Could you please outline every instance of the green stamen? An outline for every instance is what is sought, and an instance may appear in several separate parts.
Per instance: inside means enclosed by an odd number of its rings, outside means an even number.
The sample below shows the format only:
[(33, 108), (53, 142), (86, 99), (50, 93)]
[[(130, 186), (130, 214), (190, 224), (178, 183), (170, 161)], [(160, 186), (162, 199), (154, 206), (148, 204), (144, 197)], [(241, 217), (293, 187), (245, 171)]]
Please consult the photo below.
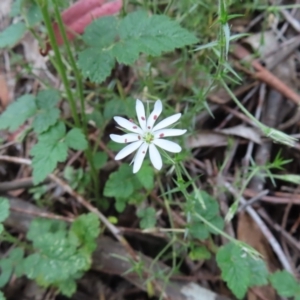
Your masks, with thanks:
[(153, 141), (154, 137), (155, 136), (151, 133), (149, 132), (145, 134), (143, 138), (145, 142), (149, 144)]

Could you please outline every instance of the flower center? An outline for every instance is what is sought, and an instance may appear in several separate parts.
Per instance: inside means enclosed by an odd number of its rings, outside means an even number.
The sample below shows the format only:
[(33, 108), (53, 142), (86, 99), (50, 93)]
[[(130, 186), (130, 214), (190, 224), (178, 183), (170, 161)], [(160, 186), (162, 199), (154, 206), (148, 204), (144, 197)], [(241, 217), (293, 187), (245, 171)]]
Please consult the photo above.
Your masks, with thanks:
[(145, 142), (149, 144), (152, 143), (153, 139), (154, 139), (154, 135), (150, 132), (148, 132), (144, 134), (143, 138)]

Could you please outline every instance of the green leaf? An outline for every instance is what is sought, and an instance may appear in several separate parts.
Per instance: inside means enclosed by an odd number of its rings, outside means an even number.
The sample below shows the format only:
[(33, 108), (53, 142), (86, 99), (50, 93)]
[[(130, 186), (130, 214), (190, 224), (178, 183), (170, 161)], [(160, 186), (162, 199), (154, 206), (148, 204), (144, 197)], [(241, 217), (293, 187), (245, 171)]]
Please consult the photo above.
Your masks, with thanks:
[(135, 106), (136, 100), (132, 98), (120, 99), (116, 98), (118, 99), (114, 99), (107, 102), (104, 109), (104, 119), (109, 120), (115, 116), (121, 115), (125, 115), (131, 118), (135, 118), (136, 117), (135, 112)]
[(54, 221), (50, 219), (34, 219), (31, 223), (29, 229), (27, 233), (27, 239), (34, 241), (37, 235), (43, 235), (49, 232), (54, 233), (58, 231), (66, 232), (67, 228), (66, 223), (62, 221)]
[(156, 213), (154, 208), (152, 207), (147, 207), (149, 208), (142, 209), (137, 212), (137, 216), (141, 218), (140, 223), (140, 228), (143, 229), (152, 228), (155, 226), (157, 218), (156, 217)]
[(84, 42), (90, 46), (94, 46), (97, 48), (101, 48), (108, 47), (114, 43), (115, 42), (115, 38), (117, 34), (117, 19), (114, 17), (108, 16), (97, 19), (91, 25), (86, 28), (83, 37)]
[(190, 259), (195, 260), (206, 260), (211, 258), (211, 255), (207, 248), (204, 246), (195, 246), (197, 247), (193, 247), (189, 254)]
[(6, 300), (6, 299), (2, 291), (0, 291), (0, 300)]
[(100, 83), (104, 81), (110, 74), (115, 64), (115, 60), (113, 56), (109, 53), (101, 52), (97, 49), (93, 48), (89, 48), (79, 53), (78, 58), (78, 65), (80, 68), (84, 77), (89, 78), (92, 82)]
[[(223, 218), (219, 216), (219, 205), (216, 199), (212, 197), (204, 191), (200, 191), (199, 193), (192, 193), (186, 204), (186, 212), (191, 216), (191, 220), (189, 223), (189, 232), (193, 237), (201, 240), (205, 240), (209, 237), (209, 233), (217, 234), (220, 233), (211, 226), (214, 226), (221, 231), (224, 227), (224, 222)], [(202, 221), (201, 217), (203, 218), (212, 225), (207, 224)]]
[(32, 148), (30, 153), (33, 157), (32, 163), (33, 169), (33, 179), (35, 185), (41, 182), (52, 172), (53, 172), (58, 162), (64, 162), (67, 157), (67, 152), (68, 148), (66, 144), (63, 140), (65, 133), (66, 129), (63, 123), (59, 122), (54, 126), (51, 127), (47, 132), (43, 133), (39, 136), (38, 143)]
[(1, 269), (0, 276), (0, 288), (4, 287), (9, 280), (12, 274), (13, 270), (12, 262), (8, 259), (1, 259), (0, 262), (0, 271)]
[(280, 296), (285, 297), (292, 297), (296, 294), (299, 289), (299, 285), (296, 280), (292, 274), (286, 271), (277, 271), (269, 276), (270, 281), (272, 285), (277, 291)]
[(94, 154), (93, 159), (94, 165), (97, 170), (101, 169), (104, 166), (108, 159), (108, 155), (104, 152), (98, 152)]
[(26, 26), (23, 22), (19, 22), (9, 26), (0, 33), (0, 48), (10, 47), (15, 45), (22, 37), (26, 31)]
[(42, 109), (46, 110), (51, 109), (56, 106), (59, 101), (61, 97), (59, 92), (57, 90), (51, 89), (47, 89), (49, 90), (43, 90), (38, 93), (36, 98), (36, 102), (38, 109)]
[(138, 58), (140, 53), (143, 53), (154, 56), (158, 56), (165, 52), (173, 50), (197, 42), (197, 38), (191, 33), (184, 29), (176, 22), (163, 15), (148, 16), (146, 12), (140, 11), (129, 13), (125, 18), (119, 21), (112, 17), (104, 17), (91, 23), (86, 30), (83, 36), (84, 41), (91, 47), (79, 52), (78, 60), (78, 64), (85, 76), (96, 82), (103, 82), (110, 74), (117, 58), (118, 63), (123, 63), (128, 65), (134, 63)]
[(153, 167), (150, 166), (144, 163), (141, 168), (140, 170), (136, 175), (142, 186), (148, 190), (152, 190), (154, 186), (154, 172)]
[(67, 134), (65, 141), (68, 146), (76, 150), (83, 150), (87, 149), (88, 145), (87, 141), (84, 135), (81, 130), (82, 129), (76, 128), (72, 128)]
[[(35, 100), (34, 96), (29, 94), (20, 97), (14, 102), (8, 106), (8, 107), (0, 117), (0, 129), (8, 129), (9, 131), (13, 131), (17, 129), (23, 124), (31, 117), (34, 115), (37, 109), (36, 107)], [(0, 39), (1, 41), (1, 36)]]
[(258, 286), (267, 285), (268, 283), (268, 279), (269, 273), (265, 262), (260, 258), (253, 257), (249, 255), (247, 257), (248, 266), (250, 271), (250, 281), (249, 285), (250, 287), (254, 286)]
[(2, 222), (6, 220), (6, 219), (9, 215), (9, 211), (10, 207), (8, 199), (3, 197), (0, 197), (0, 222)]
[(218, 249), (216, 259), (217, 263), (221, 270), (223, 280), (227, 282), (227, 284), (230, 289), (238, 299), (242, 299), (245, 295), (250, 284), (251, 280), (251, 274), (245, 254), (241, 247), (238, 246), (233, 243), (230, 243)]
[(77, 288), (75, 280), (71, 279), (69, 279), (65, 280), (57, 283), (59, 284), (57, 285), (62, 295), (63, 294), (65, 296), (69, 297), (69, 298), (75, 293)]
[[(95, 109), (91, 114), (87, 114), (87, 117), (89, 121), (93, 121), (98, 128), (101, 128), (104, 124), (104, 119), (102, 115), (99, 111)], [(105, 107), (107, 106), (106, 104)]]
[(116, 200), (115, 205), (116, 210), (120, 213), (121, 213), (125, 210), (126, 206), (126, 205), (129, 200), (128, 198), (117, 197), (115, 200)]
[(176, 22), (163, 15), (154, 15), (150, 17), (148, 16), (147, 12), (142, 11), (139, 11), (128, 14), (123, 20), (120, 21), (119, 29), (120, 41), (113, 46), (112, 51), (119, 63), (123, 63), (129, 65), (135, 62), (138, 58), (140, 53), (145, 53), (152, 56), (160, 56), (162, 52), (166, 52), (192, 44), (198, 41), (196, 37), (191, 33), (184, 29)]
[(82, 251), (79, 239), (75, 239), (73, 235), (68, 234), (64, 223), (51, 220), (37, 219), (31, 223), (27, 236), (28, 239), (33, 241), (33, 245), (37, 252), (32, 254), (25, 258), (23, 265), (24, 265), (24, 272), (30, 279), (34, 279), (41, 285), (46, 287), (50, 285), (77, 277), (79, 272), (89, 269), (91, 258), (86, 252)]
[(4, 230), (4, 228), (3, 224), (0, 223), (0, 236)]
[(134, 174), (133, 174), (130, 166), (123, 163), (117, 171), (110, 174), (109, 178), (106, 183), (104, 189), (104, 195), (108, 197), (123, 198), (127, 198), (134, 192), (136, 180)]
[(209, 236), (209, 230), (208, 230), (206, 225), (202, 223), (198, 222), (190, 222), (189, 227), (188, 225), (190, 235), (194, 238), (198, 239), (203, 240), (207, 239)]
[(1, 268), (0, 275), (0, 287), (2, 287), (6, 285), (14, 271), (17, 277), (19, 277), (23, 275), (23, 261), (24, 253), (23, 249), (19, 248), (15, 248), (10, 251), (8, 258), (2, 258), (0, 261), (0, 270)]
[(41, 21), (42, 21), (43, 17), (40, 9), (36, 2), (32, 2), (28, 8), (26, 12), (26, 16), (25, 16), (28, 23), (28, 26), (33, 27), (37, 23)]
[(89, 255), (90, 254), (95, 250), (97, 245), (96, 243), (96, 239), (100, 233), (100, 223), (99, 219), (96, 214), (90, 213), (89, 214), (85, 214), (80, 216), (73, 222), (71, 227), (70, 234), (71, 234), (75, 235), (78, 239), (81, 245), (81, 247), (88, 251)]
[(41, 133), (49, 129), (49, 127), (50, 127), (56, 123), (59, 117), (60, 113), (59, 109), (57, 108), (52, 108), (48, 110), (40, 110), (35, 117), (32, 124), (33, 128), (36, 133)]
[(24, 250), (21, 248), (15, 248), (10, 252), (9, 259), (11, 260), (12, 264), (14, 267), (14, 273), (15, 273), (17, 277), (21, 277), (23, 274), (23, 266)]
[(60, 99), (60, 95), (58, 91), (53, 89), (44, 90), (39, 92), (36, 98), (36, 104), (38, 109), (37, 114), (34, 119), (32, 124), (35, 132), (41, 133), (47, 130), (56, 123), (59, 117), (60, 113), (59, 108), (55, 107)]

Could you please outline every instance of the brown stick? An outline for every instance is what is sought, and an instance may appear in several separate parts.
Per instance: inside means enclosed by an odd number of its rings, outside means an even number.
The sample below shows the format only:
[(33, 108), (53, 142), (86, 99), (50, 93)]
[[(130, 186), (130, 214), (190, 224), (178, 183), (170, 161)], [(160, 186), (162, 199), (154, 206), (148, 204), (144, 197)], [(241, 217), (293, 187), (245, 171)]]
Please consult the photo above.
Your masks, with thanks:
[[(258, 60), (253, 60), (250, 62), (252, 66), (257, 72), (253, 74), (254, 77), (265, 83), (273, 88), (286, 97), (294, 102), (298, 105), (300, 105), (300, 96), (284, 83), (278, 78), (260, 64)], [(250, 52), (248, 52), (245, 48), (240, 45), (236, 45), (233, 52), (233, 55), (240, 60), (246, 59), (246, 58), (250, 56)]]

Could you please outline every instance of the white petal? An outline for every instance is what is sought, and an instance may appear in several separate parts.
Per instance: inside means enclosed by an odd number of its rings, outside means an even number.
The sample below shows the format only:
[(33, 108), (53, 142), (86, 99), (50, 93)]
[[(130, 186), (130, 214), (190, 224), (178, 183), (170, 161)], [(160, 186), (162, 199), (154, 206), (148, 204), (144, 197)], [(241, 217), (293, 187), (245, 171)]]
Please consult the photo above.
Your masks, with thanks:
[(141, 140), (141, 136), (138, 134), (133, 133), (130, 133), (122, 135), (110, 134), (110, 138), (115, 142), (120, 143), (129, 143), (134, 142), (140, 140)]
[(153, 126), (157, 118), (158, 118), (162, 111), (162, 102), (159, 100), (158, 99), (155, 103), (154, 108), (154, 110), (153, 110), (148, 118), (147, 123), (147, 127), (148, 129), (152, 129)]
[(141, 147), (138, 150), (135, 156), (133, 168), (133, 173), (137, 173), (141, 167), (142, 164), (144, 159), (149, 145), (147, 144), (149, 143), (143, 143)]
[(166, 127), (176, 122), (180, 119), (181, 115), (181, 113), (178, 113), (166, 118), (157, 124), (153, 129), (153, 131), (155, 131)]
[(146, 126), (146, 119), (144, 106), (141, 100), (137, 99), (136, 102), (136, 112), (137, 116), (140, 126), (143, 129), (141, 130), (145, 130)]
[(115, 160), (119, 160), (122, 159), (127, 156), (133, 152), (143, 144), (143, 141), (138, 141), (130, 144), (125, 147), (116, 155)]
[(180, 146), (178, 144), (168, 140), (162, 139), (155, 139), (153, 142), (154, 144), (167, 151), (174, 153), (178, 153), (182, 150)]
[(162, 167), (162, 160), (161, 156), (159, 152), (154, 144), (150, 144), (149, 149), (149, 153), (150, 159), (154, 167), (158, 170), (160, 170)]
[(115, 116), (114, 119), (120, 126), (132, 132), (138, 133), (142, 134), (143, 132), (141, 128), (132, 122), (122, 117)]
[(183, 135), (188, 130), (176, 129), (162, 129), (154, 132), (154, 137), (157, 138), (167, 137), (172, 136), (176, 136)]

